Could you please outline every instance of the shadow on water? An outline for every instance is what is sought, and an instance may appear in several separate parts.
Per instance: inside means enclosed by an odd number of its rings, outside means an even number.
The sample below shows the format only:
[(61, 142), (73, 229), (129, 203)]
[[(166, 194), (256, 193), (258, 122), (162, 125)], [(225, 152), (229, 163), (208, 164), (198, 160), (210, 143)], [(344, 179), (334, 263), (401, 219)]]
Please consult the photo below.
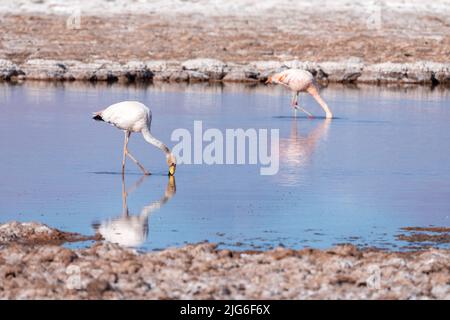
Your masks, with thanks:
[[(289, 116), (285, 115), (287, 116), (274, 116), (271, 118), (278, 119), (288, 119), (305, 120), (303, 119), (312, 120), (329, 120), (325, 117), (323, 116), (315, 116), (311, 117), (303, 115), (293, 115)], [(333, 117), (332, 120), (348, 120), (343, 118), (337, 117)]]
[[(99, 175), (123, 175), (123, 173), (118, 171), (97, 171), (95, 172), (90, 172), (88, 173)], [(169, 176), (167, 175), (169, 174), (160, 172), (161, 173), (156, 172), (152, 172), (149, 176), (158, 176), (162, 177)], [(127, 175), (140, 176), (143, 174), (140, 172), (133, 172), (125, 171), (126, 176)]]
[(122, 216), (101, 221), (100, 223), (94, 222), (92, 226), (96, 232), (100, 234), (106, 241), (118, 244), (127, 247), (138, 247), (144, 244), (148, 236), (148, 224), (149, 216), (154, 212), (158, 210), (170, 200), (176, 194), (176, 185), (174, 176), (169, 176), (164, 195), (158, 200), (153, 202), (142, 208), (141, 212), (137, 215), (130, 214), (128, 207), (127, 200), (128, 195), (132, 193), (139, 188), (144, 181), (149, 177), (147, 176), (143, 176), (134, 183), (130, 188), (126, 189), (125, 176), (122, 174)]
[[(368, 120), (360, 119), (356, 120), (348, 118), (334, 117), (331, 119), (334, 123), (336, 121), (340, 121), (352, 123), (371, 124), (383, 124), (390, 123), (390, 121), (386, 120), (372, 120), (366, 119)], [(293, 115), (291, 116), (276, 116), (272, 117), (275, 119), (288, 120), (305, 121), (303, 120), (312, 121), (317, 121), (330, 120), (322, 116), (316, 116), (312, 117), (304, 116), (297, 116)]]
[[(123, 175), (123, 173), (118, 171), (98, 171), (96, 172), (91, 172), (89, 173), (100, 175)], [(142, 173), (134, 172), (126, 172), (127, 175), (131, 175), (140, 176), (142, 175)]]

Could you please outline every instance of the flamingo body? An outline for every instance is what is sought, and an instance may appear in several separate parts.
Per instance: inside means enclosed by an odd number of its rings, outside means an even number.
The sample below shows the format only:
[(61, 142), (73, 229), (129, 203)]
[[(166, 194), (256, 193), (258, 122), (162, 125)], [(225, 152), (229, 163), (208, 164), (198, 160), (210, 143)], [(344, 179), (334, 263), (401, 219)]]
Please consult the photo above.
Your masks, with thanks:
[(276, 74), (272, 76), (272, 81), (278, 83), (285, 85), (293, 91), (298, 92), (305, 92), (310, 86), (314, 84), (314, 79), (313, 75), (309, 72), (305, 70), (295, 69), (289, 69), (282, 72)]
[(102, 120), (122, 130), (133, 132), (141, 132), (145, 128), (151, 126), (152, 115), (150, 109), (143, 104), (139, 102), (135, 101), (124, 101), (112, 105), (107, 108), (106, 109), (96, 113), (96, 115), (100, 116)]

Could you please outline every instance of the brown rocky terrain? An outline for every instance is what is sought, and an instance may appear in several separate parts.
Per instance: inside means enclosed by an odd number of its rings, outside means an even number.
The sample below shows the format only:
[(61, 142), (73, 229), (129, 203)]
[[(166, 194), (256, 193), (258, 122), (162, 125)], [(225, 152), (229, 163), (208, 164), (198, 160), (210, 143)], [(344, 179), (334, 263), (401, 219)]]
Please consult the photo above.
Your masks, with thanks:
[[(350, 245), (342, 245), (326, 250), (293, 250), (281, 248), (265, 252), (243, 252), (217, 249), (216, 245), (205, 243), (185, 246), (181, 248), (170, 248), (159, 252), (141, 253), (112, 244), (99, 242), (86, 249), (70, 249), (50, 244), (19, 244), (25, 242), (17, 240), (30, 235), (30, 231), (22, 232), (31, 225), (24, 227), (17, 222), (0, 227), (0, 236), (3, 243), (0, 247), (0, 299), (230, 299), (450, 299), (450, 252), (446, 250), (430, 249), (412, 252), (387, 252), (376, 250), (360, 250)], [(46, 240), (52, 234), (65, 234), (60, 231), (38, 224), (33, 224), (36, 230), (47, 230), (43, 233)], [(15, 237), (4, 236), (7, 228), (9, 234), (15, 232)]]

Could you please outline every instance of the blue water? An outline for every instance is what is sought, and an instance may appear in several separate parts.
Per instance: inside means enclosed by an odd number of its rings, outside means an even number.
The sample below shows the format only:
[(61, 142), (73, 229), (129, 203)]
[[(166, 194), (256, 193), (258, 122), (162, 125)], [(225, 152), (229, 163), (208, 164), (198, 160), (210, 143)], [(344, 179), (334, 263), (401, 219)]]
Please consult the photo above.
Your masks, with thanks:
[[(63, 230), (88, 234), (107, 229), (114, 239), (132, 244), (143, 250), (152, 250), (207, 240), (233, 249), (266, 249), (280, 245), (296, 248), (309, 247), (326, 248), (338, 243), (350, 242), (360, 246), (374, 246), (391, 249), (400, 249), (408, 244), (395, 239), (402, 226), (450, 226), (450, 90), (419, 87), (405, 88), (329, 86), (321, 91), (337, 118), (329, 122), (321, 118), (293, 117), (289, 104), (290, 95), (284, 88), (272, 86), (163, 84), (140, 86), (35, 83), (29, 82), (22, 85), (0, 84), (0, 221), (38, 221)], [(164, 157), (159, 150), (145, 143), (140, 135), (131, 135), (129, 150), (155, 175), (142, 179), (138, 168), (129, 160), (124, 183), (120, 174), (123, 133), (109, 125), (91, 120), (91, 113), (120, 100), (139, 100), (151, 107), (153, 114), (152, 133), (172, 147), (170, 136), (174, 129), (185, 128), (192, 131), (194, 120), (202, 120), (204, 128), (280, 129), (280, 172), (275, 176), (260, 176), (258, 165), (178, 165), (174, 181), (169, 181)], [(301, 100), (306, 109), (322, 116), (321, 109), (306, 94)], [(126, 200), (129, 217), (124, 219), (123, 188), (128, 189)], [(147, 218), (144, 207), (151, 205)]]

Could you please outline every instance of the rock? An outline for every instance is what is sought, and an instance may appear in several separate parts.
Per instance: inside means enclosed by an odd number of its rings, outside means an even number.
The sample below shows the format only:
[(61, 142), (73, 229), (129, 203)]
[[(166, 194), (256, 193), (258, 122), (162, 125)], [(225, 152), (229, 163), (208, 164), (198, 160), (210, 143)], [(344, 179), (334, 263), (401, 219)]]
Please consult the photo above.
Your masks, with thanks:
[(359, 80), (366, 82), (382, 82), (413, 83), (430, 84), (435, 81), (440, 82), (445, 82), (445, 74), (448, 73), (448, 65), (443, 64), (429, 63), (425, 62), (409, 63), (404, 64), (387, 62), (379, 64), (371, 65), (365, 67)]
[(209, 80), (209, 76), (206, 74), (202, 72), (194, 71), (188, 71), (189, 81), (207, 81)]
[(259, 71), (253, 68), (246, 66), (236, 66), (231, 69), (223, 79), (223, 81), (238, 82), (251, 82), (258, 81), (259, 75), (260, 75)]
[(227, 71), (227, 64), (219, 60), (213, 59), (191, 59), (193, 60), (188, 60), (182, 63), (182, 68), (185, 70), (202, 72), (208, 76), (210, 80), (221, 80), (226, 75)]
[[(72, 63), (65, 61), (65, 65), (69, 67), (69, 73), (77, 80), (81, 80), (90, 81), (98, 79), (95, 75), (98, 69), (102, 68), (103, 62), (101, 61), (89, 62), (85, 63), (78, 61), (72, 61)], [(117, 77), (111, 74), (105, 79), (111, 81), (117, 80)]]
[(317, 73), (317, 71), (319, 68), (318, 64), (313, 62), (304, 61), (294, 60), (289, 60), (291, 61), (286, 61), (282, 64), (288, 68), (296, 69), (300, 69), (308, 71), (312, 73), (313, 74)]
[(159, 73), (168, 70), (170, 67), (170, 62), (159, 60), (154, 60), (150, 61), (145, 61), (145, 63), (146, 67), (154, 73)]
[(327, 251), (328, 253), (333, 254), (340, 256), (360, 256), (361, 254), (361, 252), (353, 245), (347, 244), (343, 244), (345, 245), (340, 245), (333, 248)]
[(39, 59), (31, 59), (26, 61), (26, 62), (22, 67), (27, 79), (40, 80), (46, 80), (50, 79), (55, 80), (65, 80), (65, 75), (67, 71), (65, 64), (60, 61)]
[(438, 83), (446, 84), (450, 83), (450, 63), (442, 63), (424, 62), (419, 63), (426, 69), (427, 73), (431, 75), (431, 81), (436, 85), (435, 81)]
[(56, 230), (52, 229), (47, 226), (35, 223), (27, 223), (11, 222), (0, 225), (0, 242), (3, 243), (11, 242), (23, 239), (29, 239), (39, 237), (50, 237), (54, 235), (60, 233)]
[(52, 243), (57, 243), (92, 240), (95, 237), (85, 237), (76, 233), (63, 232), (53, 228), (48, 227), (47, 225), (33, 222), (23, 223), (13, 221), (8, 223), (0, 224), (0, 244), (19, 243), (33, 244)]
[(438, 284), (431, 289), (431, 294), (437, 299), (448, 299), (448, 298), (450, 295), (450, 285), (446, 284)]
[(450, 83), (450, 66), (446, 66), (448, 67), (443, 68), (440, 70), (439, 70), (434, 73), (434, 80), (435, 78), (439, 83), (446, 84)]
[(128, 82), (139, 81), (149, 81), (153, 79), (154, 75), (153, 71), (144, 63), (139, 61), (130, 61), (124, 65), (125, 72), (124, 73), (124, 77)]
[(153, 80), (162, 81), (169, 81), (172, 74), (172, 72), (170, 71), (161, 71), (163, 72), (158, 72), (154, 74)]
[(255, 61), (248, 64), (251, 66), (255, 69), (261, 72), (276, 71), (280, 70), (287, 68), (283, 62), (275, 61)]
[(256, 70), (252, 69), (246, 69), (243, 71), (246, 78), (247, 79), (253, 80), (257, 80), (259, 76), (260, 73)]
[(153, 75), (152, 79), (158, 81), (182, 81), (184, 78), (184, 81), (188, 81), (189, 75), (179, 73), (183, 71), (179, 62), (175, 61), (166, 61), (156, 60), (154, 61), (146, 61), (145, 63), (146, 67)]
[(233, 70), (228, 73), (227, 74), (223, 79), (223, 81), (236, 82), (243, 82), (247, 81), (247, 76), (246, 78), (245, 72), (236, 70), (237, 71)]
[(319, 64), (318, 69), (321, 70), (323, 75), (326, 75), (327, 81), (334, 82), (353, 82), (357, 80), (361, 76), (363, 68), (363, 63), (356, 63), (349, 61), (343, 61), (341, 62), (327, 62)]
[(288, 67), (284, 65), (284, 63), (276, 61), (256, 61), (248, 64), (248, 68), (249, 67), (254, 70), (258, 73), (258, 80), (262, 81), (266, 81), (268, 77), (274, 73), (283, 71), (284, 70), (288, 69)]
[(189, 79), (189, 73), (185, 71), (175, 71), (170, 74), (169, 81), (179, 82), (184, 81), (188, 81)]
[(4, 80), (8, 81), (15, 77), (19, 76), (24, 74), (22, 70), (15, 64), (12, 62), (8, 60), (2, 59), (0, 59), (0, 80)]
[(95, 60), (92, 64), (94, 68), (90, 75), (89, 80), (94, 81), (110, 81), (108, 82), (116, 81), (120, 78), (125, 74), (124, 70), (121, 64), (112, 61), (106, 60)]
[(112, 289), (108, 281), (96, 279), (92, 281), (87, 285), (87, 290), (90, 295), (99, 296), (100, 296), (106, 291)]

